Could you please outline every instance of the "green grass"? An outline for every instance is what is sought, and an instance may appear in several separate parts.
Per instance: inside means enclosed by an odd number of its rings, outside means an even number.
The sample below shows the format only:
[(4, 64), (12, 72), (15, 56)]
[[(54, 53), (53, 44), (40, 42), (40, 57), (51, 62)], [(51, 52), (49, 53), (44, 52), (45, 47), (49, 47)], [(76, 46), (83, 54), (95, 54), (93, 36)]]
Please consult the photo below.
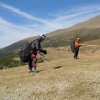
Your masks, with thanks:
[(7, 56), (0, 59), (0, 71), (2, 69), (15, 67), (23, 65), (25, 65), (25, 63), (19, 60), (14, 60), (15, 57), (18, 57), (17, 54), (14, 54)]

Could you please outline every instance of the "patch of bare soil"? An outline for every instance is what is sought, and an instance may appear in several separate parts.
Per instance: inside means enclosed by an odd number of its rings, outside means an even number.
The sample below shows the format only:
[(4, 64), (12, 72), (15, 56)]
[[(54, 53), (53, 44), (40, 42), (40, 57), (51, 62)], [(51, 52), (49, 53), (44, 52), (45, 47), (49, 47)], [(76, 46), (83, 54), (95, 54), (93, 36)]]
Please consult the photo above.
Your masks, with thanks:
[(73, 59), (73, 54), (70, 50), (69, 47), (64, 47), (60, 48), (48, 48), (48, 53), (44, 58), (45, 62), (37, 64), (37, 69), (41, 71), (38, 73), (28, 73), (28, 65), (24, 66), (20, 66), (15, 68), (5, 69), (0, 71), (0, 100), (100, 100), (100, 53), (95, 50), (94, 51), (92, 47), (92, 51), (88, 52), (88, 50), (87, 48), (85, 52), (82, 48), (80, 51), (79, 55), (79, 59)]

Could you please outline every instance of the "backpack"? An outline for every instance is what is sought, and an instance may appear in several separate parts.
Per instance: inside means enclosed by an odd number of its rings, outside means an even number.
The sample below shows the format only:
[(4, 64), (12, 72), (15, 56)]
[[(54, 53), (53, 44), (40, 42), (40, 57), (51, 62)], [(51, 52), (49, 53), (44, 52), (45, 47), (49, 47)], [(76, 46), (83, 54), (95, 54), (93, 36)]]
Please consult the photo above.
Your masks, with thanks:
[(75, 41), (71, 43), (70, 47), (72, 52), (74, 53), (75, 51)]
[(29, 62), (29, 58), (30, 54), (31, 46), (33, 42), (33, 40), (31, 43), (27, 43), (27, 44), (22, 46), (21, 50), (18, 52), (18, 56), (20, 57), (21, 61), (25, 62)]

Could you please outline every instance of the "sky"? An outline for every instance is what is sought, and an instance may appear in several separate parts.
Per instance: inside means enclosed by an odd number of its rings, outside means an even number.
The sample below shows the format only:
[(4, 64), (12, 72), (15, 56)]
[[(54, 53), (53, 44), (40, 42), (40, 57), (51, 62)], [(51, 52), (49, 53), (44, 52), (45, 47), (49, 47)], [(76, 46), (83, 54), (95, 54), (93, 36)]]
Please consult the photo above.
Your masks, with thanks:
[(77, 24), (83, 22), (92, 18), (98, 15), (100, 15), (100, 0), (0, 0), (0, 48), (2, 48), (10, 45), (16, 42), (26, 38), (34, 36), (38, 36), (42, 34), (47, 34), (56, 30), (61, 29), (68, 28)]

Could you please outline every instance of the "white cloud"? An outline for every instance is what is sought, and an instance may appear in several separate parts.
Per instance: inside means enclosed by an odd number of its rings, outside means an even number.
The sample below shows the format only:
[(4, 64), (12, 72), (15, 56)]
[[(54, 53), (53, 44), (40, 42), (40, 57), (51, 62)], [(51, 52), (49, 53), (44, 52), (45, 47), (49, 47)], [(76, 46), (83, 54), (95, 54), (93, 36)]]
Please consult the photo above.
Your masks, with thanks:
[[(53, 15), (52, 19), (50, 18), (49, 18), (46, 20), (45, 18), (43, 19), (38, 18), (32, 15), (30, 15), (24, 12), (19, 9), (17, 9), (11, 6), (1, 3), (0, 2), (0, 7), (4, 8), (8, 11), (9, 11), (18, 15), (20, 15), (20, 17), (23, 17), (29, 20), (29, 22), (23, 25), (17, 25), (6, 20), (1, 17), (0, 18), (0, 43), (1, 43), (0, 46), (0, 47), (4, 47), (9, 45), (20, 40), (31, 36), (35, 36), (41, 34), (43, 34), (54, 31), (55, 30), (69, 27), (81, 22), (82, 22), (91, 18), (95, 16), (100, 14), (99, 11), (100, 13), (100, 5), (89, 6), (83, 7), (74, 8), (68, 11), (64, 11), (60, 13), (55, 14), (51, 14)], [(4, 43), (3, 45), (3, 41), (6, 41), (4, 42), (5, 44)], [(31, 19), (31, 24), (30, 22)], [(33, 22), (35, 21), (36, 23)]]
[(0, 2), (0, 6), (14, 13), (16, 13), (23, 17), (24, 17), (30, 20), (34, 20), (42, 23), (49, 23), (47, 21), (37, 18), (24, 12), (20, 11), (20, 9), (15, 8), (11, 6), (1, 3)]

